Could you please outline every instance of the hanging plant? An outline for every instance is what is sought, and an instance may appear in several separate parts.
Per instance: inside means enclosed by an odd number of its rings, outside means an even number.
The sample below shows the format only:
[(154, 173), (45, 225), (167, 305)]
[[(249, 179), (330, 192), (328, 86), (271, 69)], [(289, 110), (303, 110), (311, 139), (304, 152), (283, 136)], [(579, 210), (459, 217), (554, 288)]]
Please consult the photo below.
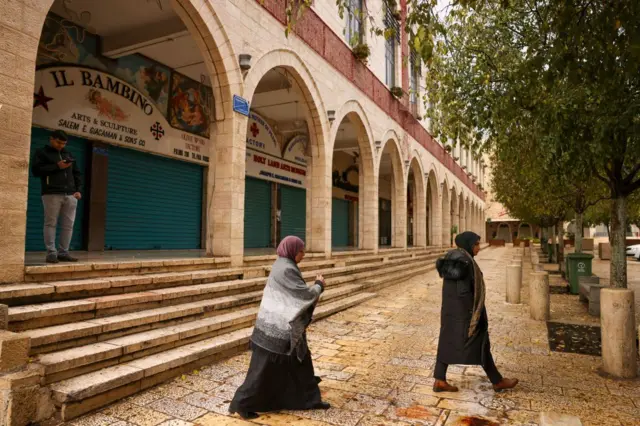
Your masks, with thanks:
[(352, 49), (353, 55), (359, 60), (365, 63), (370, 55), (370, 47), (365, 43), (360, 43), (352, 47)]
[(390, 91), (393, 96), (398, 99), (402, 98), (404, 96), (404, 92), (401, 87), (395, 86), (394, 86), (390, 88)]
[(452, 147), (449, 145), (445, 145), (444, 148), (449, 154), (452, 150)]

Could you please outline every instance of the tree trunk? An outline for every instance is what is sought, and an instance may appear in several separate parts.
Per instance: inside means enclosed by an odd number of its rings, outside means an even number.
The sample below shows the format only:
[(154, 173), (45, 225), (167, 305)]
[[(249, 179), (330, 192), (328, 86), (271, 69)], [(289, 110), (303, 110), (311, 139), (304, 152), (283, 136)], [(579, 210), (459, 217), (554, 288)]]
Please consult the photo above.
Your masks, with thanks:
[(583, 237), (583, 213), (576, 213), (575, 220), (575, 253), (582, 253)]
[(607, 222), (605, 223), (607, 234), (607, 238), (611, 239), (610, 238), (610, 227), (609, 222)]
[(611, 250), (610, 273), (610, 287), (627, 288), (627, 268), (625, 244), (626, 234), (626, 197), (618, 196), (613, 199), (611, 214), (611, 229), (610, 234)]
[(558, 248), (557, 263), (561, 266), (560, 264), (564, 261), (564, 233), (563, 224), (564, 223), (560, 222), (555, 226), (558, 228), (558, 237), (559, 241)]
[(552, 253), (552, 257), (551, 259), (553, 263), (557, 262), (558, 251), (556, 245), (556, 240), (557, 242), (556, 235), (556, 225), (552, 225), (551, 241)]

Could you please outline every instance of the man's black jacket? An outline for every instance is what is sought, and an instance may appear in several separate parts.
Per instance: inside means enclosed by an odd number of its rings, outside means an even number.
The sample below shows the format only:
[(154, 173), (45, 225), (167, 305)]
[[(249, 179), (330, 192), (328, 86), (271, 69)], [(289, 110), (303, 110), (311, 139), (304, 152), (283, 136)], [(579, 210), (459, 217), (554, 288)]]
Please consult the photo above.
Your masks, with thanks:
[(31, 167), (33, 175), (41, 179), (43, 195), (52, 194), (61, 194), (70, 195), (76, 192), (81, 192), (81, 173), (75, 160), (70, 168), (60, 169), (57, 163), (62, 160), (74, 160), (73, 155), (66, 148), (59, 151), (48, 145), (44, 147), (36, 151), (32, 160)]

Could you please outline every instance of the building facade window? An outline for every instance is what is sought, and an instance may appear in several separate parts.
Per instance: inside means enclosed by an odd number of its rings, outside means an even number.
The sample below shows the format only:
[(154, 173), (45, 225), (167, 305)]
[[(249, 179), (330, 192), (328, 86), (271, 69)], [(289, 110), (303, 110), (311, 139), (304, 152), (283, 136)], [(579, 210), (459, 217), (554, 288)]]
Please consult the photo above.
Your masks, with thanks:
[(396, 53), (400, 34), (398, 22), (393, 15), (392, 11), (387, 5), (385, 8), (385, 15), (384, 19), (385, 29), (385, 82), (388, 87), (392, 87), (396, 86)]
[(346, 23), (345, 34), (346, 40), (351, 46), (355, 46), (363, 41), (362, 36), (363, 31), (362, 30), (363, 4), (363, 0), (348, 0), (346, 7)]
[(420, 64), (419, 59), (416, 52), (412, 48), (410, 55), (410, 102), (412, 106), (412, 112), (417, 115), (417, 105), (419, 96)]

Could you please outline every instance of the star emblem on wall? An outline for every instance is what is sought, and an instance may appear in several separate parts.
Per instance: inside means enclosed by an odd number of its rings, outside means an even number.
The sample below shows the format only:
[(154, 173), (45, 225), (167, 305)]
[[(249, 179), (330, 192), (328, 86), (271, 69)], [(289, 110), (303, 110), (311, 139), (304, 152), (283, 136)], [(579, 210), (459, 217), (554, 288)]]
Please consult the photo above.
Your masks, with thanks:
[(54, 99), (45, 95), (44, 90), (42, 86), (39, 87), (38, 93), (34, 93), (34, 103), (33, 107), (35, 108), (39, 106), (42, 106), (47, 112), (49, 111), (48, 106), (48, 102)]

